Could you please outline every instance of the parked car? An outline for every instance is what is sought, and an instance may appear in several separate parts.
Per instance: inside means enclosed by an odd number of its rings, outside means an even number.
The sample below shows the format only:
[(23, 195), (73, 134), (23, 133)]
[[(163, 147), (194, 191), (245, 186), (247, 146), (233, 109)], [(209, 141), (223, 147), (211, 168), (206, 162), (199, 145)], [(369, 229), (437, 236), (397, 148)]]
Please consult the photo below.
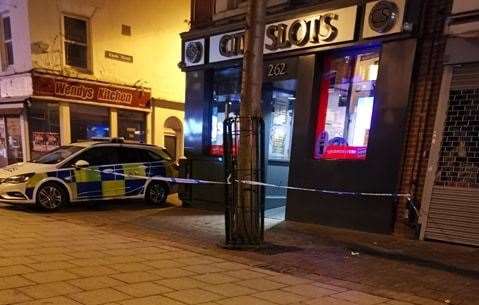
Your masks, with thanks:
[(143, 144), (127, 143), (120, 139), (101, 141), (81, 142), (63, 146), (33, 161), (14, 164), (0, 170), (0, 201), (12, 204), (35, 204), (46, 210), (56, 210), (68, 203), (95, 200), (144, 198), (148, 203), (159, 205), (165, 202), (169, 193), (173, 191), (174, 185), (168, 182), (152, 179), (159, 176), (174, 177), (178, 175), (177, 165), (165, 149), (157, 146)]

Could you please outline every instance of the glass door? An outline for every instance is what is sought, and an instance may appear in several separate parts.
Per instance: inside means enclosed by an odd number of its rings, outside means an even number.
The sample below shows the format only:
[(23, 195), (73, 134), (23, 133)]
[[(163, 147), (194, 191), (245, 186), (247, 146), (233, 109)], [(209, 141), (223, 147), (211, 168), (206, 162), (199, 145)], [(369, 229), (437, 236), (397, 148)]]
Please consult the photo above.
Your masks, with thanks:
[(4, 167), (8, 165), (7, 148), (7, 141), (5, 123), (5, 119), (4, 117), (0, 117), (0, 168)]
[[(294, 110), (294, 106), (296, 91), (296, 79), (289, 79), (287, 80), (281, 80), (265, 82), (263, 92), (263, 116), (265, 121), (266, 157), (265, 155), (266, 167), (266, 182), (272, 184), (288, 186), (289, 166), (293, 130)], [(287, 194), (287, 190), (268, 187), (266, 191), (265, 205), (267, 217), (279, 219), (284, 219)]]
[(7, 154), (8, 164), (11, 164), (23, 161), (22, 136), (21, 129), (21, 121), (19, 116), (15, 116), (13, 117), (6, 117), (5, 120), (6, 131), (7, 141)]

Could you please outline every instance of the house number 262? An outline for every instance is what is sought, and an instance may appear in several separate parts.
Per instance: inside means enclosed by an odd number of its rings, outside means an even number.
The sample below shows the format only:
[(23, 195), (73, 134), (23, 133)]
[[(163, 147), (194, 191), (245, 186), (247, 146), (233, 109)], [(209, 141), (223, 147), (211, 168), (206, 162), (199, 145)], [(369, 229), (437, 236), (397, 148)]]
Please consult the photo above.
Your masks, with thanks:
[(287, 67), (286, 63), (278, 63), (276, 64), (269, 64), (268, 67), (268, 77), (273, 77), (282, 76), (287, 74)]

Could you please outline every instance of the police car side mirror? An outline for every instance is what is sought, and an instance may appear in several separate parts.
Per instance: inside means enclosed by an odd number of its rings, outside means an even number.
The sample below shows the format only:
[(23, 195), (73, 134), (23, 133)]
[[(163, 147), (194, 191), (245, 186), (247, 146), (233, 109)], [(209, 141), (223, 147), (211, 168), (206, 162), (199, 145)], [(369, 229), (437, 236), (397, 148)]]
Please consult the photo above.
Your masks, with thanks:
[(80, 169), (89, 167), (89, 163), (87, 161), (83, 160), (79, 160), (75, 162), (74, 166), (76, 169)]

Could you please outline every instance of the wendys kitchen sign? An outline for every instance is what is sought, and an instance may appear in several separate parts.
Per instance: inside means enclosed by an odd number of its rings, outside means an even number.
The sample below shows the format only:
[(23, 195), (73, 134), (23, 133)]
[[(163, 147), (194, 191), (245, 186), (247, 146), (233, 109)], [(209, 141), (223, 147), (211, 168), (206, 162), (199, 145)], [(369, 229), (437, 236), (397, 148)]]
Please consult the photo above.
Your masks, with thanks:
[(41, 97), (52, 97), (76, 101), (103, 103), (121, 106), (145, 108), (150, 108), (150, 98), (151, 94), (148, 90), (131, 87), (108, 85), (102, 83), (79, 80), (75, 80), (49, 75), (32, 75), (33, 85), (33, 95)]
[[(303, 17), (267, 24), (265, 31), (265, 37), (264, 54), (274, 53), (319, 46), (336, 43), (350, 41), (354, 40), (357, 6), (351, 6), (334, 10), (318, 11)], [(209, 46), (209, 60), (211, 63), (240, 58), (244, 55), (244, 30), (233, 32), (211, 36)]]

